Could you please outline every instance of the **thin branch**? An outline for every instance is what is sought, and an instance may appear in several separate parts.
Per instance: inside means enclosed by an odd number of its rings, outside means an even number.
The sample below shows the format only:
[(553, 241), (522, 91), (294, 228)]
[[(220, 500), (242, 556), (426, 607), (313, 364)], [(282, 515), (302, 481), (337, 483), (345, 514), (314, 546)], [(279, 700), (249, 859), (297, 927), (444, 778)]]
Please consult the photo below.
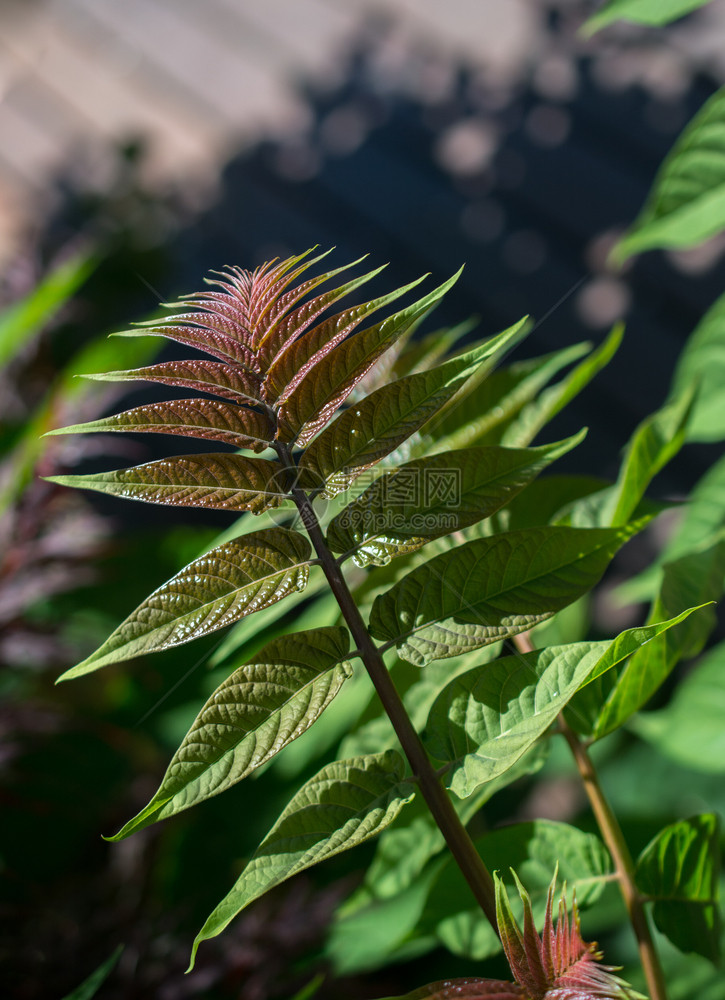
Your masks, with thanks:
[[(373, 641), (362, 618), (339, 565), (327, 545), (315, 512), (306, 493), (293, 483), (294, 475), (290, 473), (290, 491), (332, 591), (335, 596), (371, 679), (395, 731), (425, 800), (452, 854), (481, 908), (497, 934), (495, 887), (490, 873), (483, 862), (430, 761), (390, 676), (379, 649)], [(290, 449), (279, 441), (275, 447), (282, 463), (289, 471), (294, 467)]]
[[(557, 717), (558, 730), (565, 738), (574, 758), (581, 779), (602, 837), (613, 859), (617, 879), (637, 941), (639, 953), (651, 1000), (667, 1000), (667, 995), (664, 975), (644, 907), (646, 899), (638, 890), (635, 879), (635, 865), (618, 821), (601, 787), (597, 773), (584, 742), (569, 725), (563, 713)], [(531, 652), (534, 648), (527, 632), (515, 637), (515, 644), (521, 652)]]

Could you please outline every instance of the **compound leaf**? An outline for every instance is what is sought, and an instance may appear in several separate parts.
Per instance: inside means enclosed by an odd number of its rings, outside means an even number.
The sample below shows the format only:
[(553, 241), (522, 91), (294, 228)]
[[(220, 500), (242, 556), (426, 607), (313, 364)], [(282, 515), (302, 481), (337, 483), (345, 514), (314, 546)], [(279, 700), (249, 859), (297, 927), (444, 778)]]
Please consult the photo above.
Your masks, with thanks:
[(391, 823), (414, 794), (414, 785), (404, 777), (405, 765), (399, 753), (391, 750), (384, 753), (334, 762), (326, 766), (295, 795), (240, 876), (233, 888), (210, 915), (194, 942), (191, 966), (200, 943), (219, 934), (242, 909), (265, 892), (308, 867), (349, 849), (376, 835)]
[(468, 542), (417, 567), (373, 603), (369, 627), (374, 637), (396, 645), (400, 657), (421, 666), (430, 660), (457, 655), (532, 628), (586, 593), (600, 578), (617, 549), (638, 529), (639, 525), (612, 529), (579, 529), (556, 526), (523, 529)]
[(120, 840), (150, 824), (173, 815), (225, 790), (245, 777), (272, 757), (309, 728), (339, 691), (352, 668), (344, 658), (349, 648), (349, 633), (342, 627), (326, 627), (288, 635), (273, 640), (249, 661), (234, 671), (214, 692), (203, 707), (173, 758), (158, 790), (146, 807), (110, 840)]
[(116, 629), (105, 643), (89, 657), (63, 674), (61, 680), (77, 677), (109, 664), (169, 648), (208, 634), (282, 599), (289, 594), (305, 588), (309, 573), (310, 544), (302, 534), (282, 528), (273, 528), (250, 533), (216, 548), (195, 560), (154, 592)]

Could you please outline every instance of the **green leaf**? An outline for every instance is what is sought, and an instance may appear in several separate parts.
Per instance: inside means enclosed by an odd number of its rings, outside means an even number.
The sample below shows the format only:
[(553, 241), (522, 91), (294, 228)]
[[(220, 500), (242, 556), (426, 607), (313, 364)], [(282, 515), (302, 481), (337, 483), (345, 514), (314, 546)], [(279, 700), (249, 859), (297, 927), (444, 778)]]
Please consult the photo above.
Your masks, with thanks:
[(268, 416), (260, 412), (231, 403), (204, 399), (186, 399), (143, 405), (119, 414), (81, 424), (73, 425), (51, 431), (49, 435), (101, 432), (142, 432), (163, 433), (223, 442), (238, 448), (250, 449), (260, 452), (269, 447), (274, 435), (274, 429)]
[(586, 22), (583, 29), (585, 35), (590, 35), (609, 24), (621, 19), (642, 24), (659, 26), (667, 24), (707, 4), (711, 0), (610, 0)]
[(669, 759), (694, 770), (721, 774), (725, 772), (725, 649), (725, 643), (720, 643), (711, 650), (678, 686), (670, 703), (659, 711), (642, 713), (631, 720), (630, 725), (638, 735), (656, 747), (658, 751)]
[(169, 648), (208, 634), (272, 604), (305, 587), (309, 573), (308, 562), (311, 552), (309, 541), (299, 533), (281, 527), (248, 534), (214, 549), (191, 563), (151, 595), (121, 624), (97, 651), (61, 676), (60, 681), (77, 677), (109, 664)]
[(404, 377), (379, 389), (342, 413), (309, 445), (300, 462), (300, 471), (306, 472), (313, 489), (322, 478), (327, 481), (326, 492), (332, 496), (347, 488), (359, 473), (375, 464), (395, 449), (430, 418), (470, 377), (507, 344), (511, 344), (521, 337), (520, 324), (489, 340), (481, 346), (427, 371)]
[(349, 648), (349, 634), (345, 628), (331, 627), (296, 633), (271, 641), (251, 660), (234, 671), (209, 698), (173, 758), (160, 787), (147, 806), (116, 835), (107, 839), (117, 841), (157, 821), (176, 814), (232, 786), (267, 761), (309, 728), (336, 695), (352, 669), (345, 656)]
[[(634, 655), (618, 674), (616, 681), (599, 711), (592, 733), (593, 739), (599, 739), (620, 726), (646, 703), (669, 675), (681, 658), (693, 657), (700, 651), (715, 624), (715, 616), (712, 608), (704, 607), (685, 624), (668, 634), (656, 639)], [(683, 606), (704, 605), (717, 599), (721, 596), (725, 574), (725, 540), (703, 552), (685, 556), (666, 567), (660, 592), (652, 608), (650, 620), (661, 620)]]
[(488, 517), (514, 497), (550, 463), (577, 445), (584, 436), (584, 431), (577, 436), (538, 449), (506, 449), (493, 446), (465, 449), (419, 459), (406, 464), (396, 471), (384, 475), (332, 520), (326, 540), (334, 552), (352, 552), (357, 566), (386, 564), (395, 556), (414, 551), (432, 539), (466, 527)]
[(654, 900), (653, 917), (658, 928), (681, 950), (700, 954), (714, 962), (719, 958), (720, 921), (718, 891), (718, 879), (720, 866), (719, 847), (719, 823), (716, 814), (703, 814), (672, 824), (660, 832), (642, 853), (638, 861), (635, 876), (638, 889)]
[(616, 246), (612, 256), (620, 264), (635, 254), (656, 248), (681, 248), (693, 246), (715, 235), (725, 227), (725, 89), (721, 89), (712, 96), (685, 129), (660, 167), (645, 205), (629, 232)]
[(686, 429), (693, 405), (695, 387), (691, 386), (681, 397), (645, 419), (637, 428), (627, 446), (617, 481), (613, 486), (572, 506), (564, 519), (558, 522), (580, 527), (601, 527), (624, 524), (633, 517), (652, 479), (677, 453), (685, 442)]
[(42, 328), (85, 282), (97, 265), (99, 261), (86, 253), (81, 253), (65, 261), (44, 277), (31, 293), (5, 310), (0, 317), (0, 368), (7, 364), (16, 353), (30, 340), (37, 335)]
[(123, 945), (119, 945), (114, 951), (83, 983), (64, 998), (64, 1000), (90, 1000), (94, 997), (117, 963), (123, 950)]
[(380, 754), (334, 762), (326, 766), (294, 796), (231, 890), (209, 917), (195, 940), (191, 958), (191, 968), (200, 943), (219, 934), (242, 909), (271, 888), (311, 866), (357, 845), (377, 834), (392, 822), (405, 804), (413, 798), (415, 786), (404, 778), (405, 766), (403, 759), (395, 750)]
[(320, 350), (308, 363), (300, 378), (292, 381), (280, 398), (282, 404), (279, 410), (280, 438), (286, 441), (296, 440), (301, 445), (305, 444), (324, 426), (347, 396), (384, 352), (417, 321), (427, 314), (440, 300), (458, 279), (462, 268), (448, 280), (412, 305), (388, 317), (382, 321), (343, 340), (322, 356)]
[(580, 343), (545, 356), (518, 362), (493, 373), (462, 400), (435, 420), (435, 434), (428, 435), (433, 452), (446, 451), (482, 443), (497, 444), (501, 434), (524, 406), (532, 401), (556, 373), (588, 352), (590, 344)]
[(89, 489), (119, 497), (173, 506), (186, 506), (239, 511), (250, 510), (254, 515), (279, 506), (287, 496), (279, 488), (279, 463), (257, 458), (251, 459), (237, 454), (216, 453), (212, 454), (194, 454), (153, 461), (134, 467), (103, 473), (46, 477), (48, 481), (71, 487)]
[(434, 758), (451, 765), (446, 777), (451, 788), (458, 797), (468, 797), (481, 785), (506, 772), (544, 734), (577, 691), (650, 641), (686, 619), (694, 608), (670, 620), (625, 631), (612, 641), (573, 643), (505, 657), (471, 670), (451, 682), (438, 697), (431, 710), (425, 732), (425, 745)]
[(688, 441), (706, 442), (719, 441), (725, 439), (725, 414), (722, 402), (725, 391), (725, 294), (717, 300), (700, 321), (688, 339), (678, 360), (673, 379), (672, 394), (676, 396), (682, 394), (691, 383), (696, 383), (698, 389), (687, 434)]
[(374, 637), (397, 646), (400, 657), (421, 666), (431, 660), (456, 655), (532, 628), (585, 593), (598, 581), (618, 548), (637, 530), (638, 526), (613, 529), (578, 529), (554, 526), (519, 530), (469, 542), (414, 569), (385, 594), (374, 600), (369, 627)]
[[(547, 891), (558, 864), (559, 874), (576, 893), (577, 902), (583, 908), (595, 903), (604, 890), (612, 866), (608, 853), (598, 837), (563, 823), (542, 820), (505, 826), (474, 841), (477, 848), (491, 870), (499, 870), (510, 885), (513, 881), (509, 868), (514, 868), (526, 885), (532, 900), (537, 927), (543, 923)], [(468, 903), (471, 896), (457, 867), (450, 859), (440, 873), (428, 901), (425, 914), (417, 930), (421, 935), (434, 932), (439, 941), (456, 955), (478, 961), (500, 952), (501, 945), (494, 931), (479, 909)], [(521, 901), (513, 899), (512, 907), (517, 918), (521, 915)]]
[(520, 412), (519, 416), (507, 427), (501, 439), (501, 444), (509, 446), (526, 446), (535, 438), (538, 433), (582, 391), (602, 368), (606, 366), (620, 346), (624, 331), (623, 324), (616, 324), (604, 342), (570, 372), (559, 382), (544, 391)]

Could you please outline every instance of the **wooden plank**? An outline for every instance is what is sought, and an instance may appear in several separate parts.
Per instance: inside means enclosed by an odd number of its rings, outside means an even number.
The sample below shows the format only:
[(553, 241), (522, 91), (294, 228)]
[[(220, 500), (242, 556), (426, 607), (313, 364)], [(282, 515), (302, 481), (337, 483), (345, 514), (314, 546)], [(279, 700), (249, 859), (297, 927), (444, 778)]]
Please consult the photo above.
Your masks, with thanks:
[(227, 126), (257, 127), (271, 116), (288, 113), (291, 97), (288, 90), (273, 73), (252, 64), (247, 54), (220, 43), (220, 39), (198, 31), (193, 23), (180, 16), (179, 10), (154, 0), (126, 0), (122, 5), (113, 0), (62, 0), (66, 5), (130, 47), (139, 56), (136, 72), (175, 92), (178, 100), (191, 101), (196, 112)]
[(160, 101), (141, 90), (121, 64), (87, 48), (73, 34), (69, 37), (66, 27), (48, 18), (41, 18), (21, 29), (4, 31), (0, 49), (14, 56), (18, 77), (34, 90), (34, 103), (42, 117), (42, 104), (48, 105), (51, 120), (48, 127), (58, 130), (59, 120), (73, 121), (69, 132), (104, 140), (119, 139), (145, 132), (153, 137), (151, 155), (159, 170), (167, 169), (177, 173), (180, 166), (209, 170), (217, 157), (221, 139), (219, 131), (210, 129), (201, 117), (181, 119)]

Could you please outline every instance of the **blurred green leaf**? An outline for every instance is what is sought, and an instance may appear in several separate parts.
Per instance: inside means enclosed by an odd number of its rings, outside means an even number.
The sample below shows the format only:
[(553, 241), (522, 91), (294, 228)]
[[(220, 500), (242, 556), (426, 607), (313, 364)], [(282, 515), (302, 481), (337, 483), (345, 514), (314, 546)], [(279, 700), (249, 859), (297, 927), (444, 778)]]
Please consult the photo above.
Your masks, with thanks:
[(0, 368), (4, 365), (30, 341), (83, 284), (98, 264), (97, 258), (87, 253), (80, 253), (61, 264), (43, 278), (30, 294), (6, 310), (0, 317)]
[(618, 323), (612, 329), (605, 341), (582, 361), (559, 382), (540, 393), (538, 397), (523, 408), (518, 416), (506, 429), (500, 440), (501, 445), (511, 447), (520, 447), (529, 445), (536, 435), (584, 389), (601, 369), (607, 365), (619, 347), (624, 333), (624, 326)]
[(725, 228), (725, 89), (721, 89), (710, 98), (685, 129), (660, 167), (645, 205), (629, 231), (615, 247), (612, 255), (615, 262), (622, 263), (635, 254), (657, 248), (683, 248), (693, 246), (713, 236)]
[(665, 25), (707, 4), (711, 0), (608, 0), (597, 13), (592, 16), (584, 25), (584, 34), (590, 35), (619, 19), (649, 25)]
[(689, 384), (696, 383), (698, 388), (691, 420), (687, 430), (688, 441), (706, 442), (719, 441), (725, 439), (725, 408), (722, 403), (725, 392), (725, 295), (722, 295), (705, 314), (689, 337), (679, 357), (672, 380), (672, 395), (680, 396)]
[[(655, 639), (633, 655), (621, 670), (599, 711), (592, 732), (593, 739), (599, 739), (620, 726), (645, 704), (669, 675), (680, 659), (693, 657), (699, 653), (715, 624), (715, 615), (712, 607), (704, 607), (676, 629)], [(650, 621), (656, 621), (673, 614), (676, 609), (716, 601), (721, 596), (725, 577), (725, 540), (706, 550), (686, 556), (666, 566), (661, 588), (650, 614)]]
[(646, 740), (667, 758), (695, 770), (712, 773), (725, 773), (725, 643), (720, 643), (708, 652), (678, 686), (669, 705), (658, 711), (642, 713), (631, 720), (630, 727), (642, 738)]
[(720, 863), (718, 818), (713, 814), (704, 814), (669, 825), (645, 848), (638, 860), (635, 876), (639, 889), (654, 901), (653, 915), (656, 925), (681, 950), (700, 954), (714, 962), (719, 959), (720, 918), (718, 902), (718, 882)]
[(123, 945), (119, 945), (107, 960), (78, 987), (72, 993), (67, 995), (63, 1000), (90, 1000), (94, 997), (117, 963), (123, 950)]

